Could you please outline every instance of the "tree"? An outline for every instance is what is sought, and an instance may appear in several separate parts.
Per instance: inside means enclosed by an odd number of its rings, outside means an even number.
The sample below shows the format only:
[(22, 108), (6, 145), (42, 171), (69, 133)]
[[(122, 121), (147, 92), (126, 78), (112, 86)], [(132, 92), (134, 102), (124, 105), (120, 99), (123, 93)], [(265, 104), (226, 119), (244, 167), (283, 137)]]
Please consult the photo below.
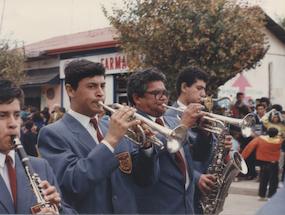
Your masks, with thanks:
[(263, 30), (265, 25), (264, 21), (265, 15), (259, 6), (243, 6), (234, 0), (124, 0), (124, 8), (113, 7), (113, 14), (109, 15), (105, 8), (102, 7), (105, 14), (119, 36), (116, 38), (122, 51), (127, 54), (128, 64), (131, 72), (138, 68), (153, 67), (157, 67), (166, 74), (168, 81), (167, 88), (174, 92), (176, 75), (180, 70), (187, 66), (198, 66), (209, 74), (210, 82), (208, 85), (208, 93), (213, 93), (217, 92), (218, 87), (237, 74), (245, 69), (255, 68), (258, 64), (259, 60), (263, 58), (269, 47)]
[(3, 39), (1, 40), (0, 41), (0, 77), (3, 77), (8, 78), (13, 81), (18, 85), (20, 86), (20, 85), (26, 76), (26, 74), (24, 71), (24, 65), (25, 57), (23, 53), (22, 49), (18, 48), (18, 45), (16, 41), (11, 42), (9, 39)]

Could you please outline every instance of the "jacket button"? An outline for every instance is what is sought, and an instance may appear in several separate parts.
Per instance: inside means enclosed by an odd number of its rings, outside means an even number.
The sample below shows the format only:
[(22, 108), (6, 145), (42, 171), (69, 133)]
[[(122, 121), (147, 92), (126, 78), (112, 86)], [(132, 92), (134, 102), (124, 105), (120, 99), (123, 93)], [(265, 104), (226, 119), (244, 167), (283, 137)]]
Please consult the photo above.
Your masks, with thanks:
[(112, 199), (117, 200), (117, 196), (116, 195), (112, 197), (114, 198)]

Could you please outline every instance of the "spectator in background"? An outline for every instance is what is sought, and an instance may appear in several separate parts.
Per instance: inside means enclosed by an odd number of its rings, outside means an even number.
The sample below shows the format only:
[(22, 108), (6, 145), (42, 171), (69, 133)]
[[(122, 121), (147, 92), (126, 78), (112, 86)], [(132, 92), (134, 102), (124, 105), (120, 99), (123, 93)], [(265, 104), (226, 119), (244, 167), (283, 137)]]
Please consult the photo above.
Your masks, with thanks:
[(66, 110), (64, 107), (60, 107), (59, 112), (63, 112), (61, 113), (65, 114)]
[(29, 108), (26, 106), (24, 106), (21, 111), (21, 115), (20, 116), (21, 118), (25, 116), (29, 116), (30, 115)]
[(252, 112), (254, 112), (255, 108), (254, 101), (251, 99), (249, 99), (248, 102), (249, 107), (251, 108)]
[(32, 118), (34, 126), (36, 126), (36, 128), (35, 133), (38, 134), (39, 130), (43, 127), (44, 123), (44, 120), (41, 116), (40, 112), (39, 111), (35, 112), (32, 116)]
[(275, 109), (271, 109), (270, 111), (265, 114), (262, 118), (263, 125), (268, 129), (272, 127), (275, 127), (278, 131), (278, 136), (284, 138), (285, 134), (285, 130), (284, 119), (280, 112)]
[(44, 126), (48, 124), (48, 119), (49, 121), (50, 116), (49, 112), (44, 109), (45, 110), (43, 110), (40, 112), (41, 116), (42, 117), (44, 122)]
[(274, 104), (272, 107), (272, 109), (277, 109), (275, 110), (281, 112), (283, 108), (282, 107), (282, 106), (278, 104)]
[(261, 161), (262, 165), (261, 166), (261, 174), (259, 190), (258, 196), (258, 200), (262, 201), (267, 200), (266, 196), (268, 181), (269, 183), (269, 189), (268, 198), (271, 198), (276, 192), (278, 184), (278, 161), (280, 157), (280, 149), (283, 139), (277, 136), (278, 130), (272, 127), (268, 129), (267, 134), (269, 135), (263, 135), (252, 140), (245, 148), (242, 153), (243, 158), (247, 158), (256, 148), (256, 158)]
[(263, 96), (260, 100), (260, 103), (265, 105), (266, 112), (270, 111), (271, 107), (270, 109), (270, 100), (268, 98), (264, 97)]
[(54, 104), (53, 107), (54, 111), (50, 116), (50, 120), (49, 118), (48, 124), (51, 124), (57, 121), (62, 118), (64, 114), (63, 113), (59, 111), (60, 107), (60, 105), (58, 104)]
[[(240, 107), (241, 107), (246, 104), (243, 103), (244, 98), (244, 94), (242, 92), (238, 92), (236, 96), (237, 101), (236, 102), (232, 109), (232, 114), (233, 112), (232, 117), (234, 118), (240, 115), (239, 111)], [(248, 105), (248, 110), (251, 114), (252, 111), (250, 107)]]
[(37, 108), (33, 107), (31, 107), (30, 110), (30, 115), (28, 116), (31, 120), (32, 118), (33, 114), (38, 111)]
[[(277, 135), (282, 138), (284, 138), (285, 136), (285, 128), (284, 119), (280, 112), (273, 108), (262, 117), (262, 121), (264, 126), (268, 129), (273, 127), (277, 129), (278, 130), (278, 134)], [(284, 158), (283, 157), (281, 158), (280, 156), (279, 165), (279, 180), (282, 181), (283, 167), (284, 162)], [(281, 153), (280, 151), (281, 155), (283, 155), (282, 151)], [(275, 107), (276, 107), (278, 108), (279, 107), (275, 105)], [(280, 186), (282, 186), (281, 183)]]
[(255, 116), (255, 121), (256, 121), (254, 134), (253, 137), (258, 137), (256, 136), (265, 135), (266, 133), (266, 129), (267, 131), (266, 127), (263, 126), (262, 120), (261, 120), (265, 113), (265, 108), (264, 104), (258, 104), (256, 107), (256, 112), (257, 114)]
[(260, 99), (256, 99), (255, 102), (256, 107), (259, 103), (260, 105)]
[(25, 150), (27, 154), (28, 155), (32, 156), (37, 157), (38, 155), (36, 147), (37, 143), (37, 134), (36, 134), (33, 132), (31, 130), (33, 126), (33, 121), (29, 120), (25, 122), (25, 128), (27, 131), (23, 134), (22, 143)]

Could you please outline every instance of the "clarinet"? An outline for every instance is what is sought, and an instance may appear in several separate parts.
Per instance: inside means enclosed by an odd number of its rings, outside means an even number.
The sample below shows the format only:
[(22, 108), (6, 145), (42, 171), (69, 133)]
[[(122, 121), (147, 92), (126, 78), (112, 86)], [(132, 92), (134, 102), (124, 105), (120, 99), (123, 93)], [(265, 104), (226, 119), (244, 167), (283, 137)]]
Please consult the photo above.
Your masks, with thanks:
[(27, 155), (24, 148), (23, 147), (19, 138), (15, 136), (11, 135), (12, 143), (12, 148), (16, 150), (19, 156), (27, 176), (30, 183), (30, 187), (31, 191), (35, 194), (38, 204), (37, 206), (31, 207), (31, 210), (33, 214), (35, 214), (39, 212), (45, 208), (45, 207), (54, 209), (57, 213), (59, 213), (59, 209), (56, 205), (44, 200), (44, 196), (42, 194), (43, 189), (38, 187), (38, 186), (41, 181), (39, 175), (35, 173), (33, 168)]

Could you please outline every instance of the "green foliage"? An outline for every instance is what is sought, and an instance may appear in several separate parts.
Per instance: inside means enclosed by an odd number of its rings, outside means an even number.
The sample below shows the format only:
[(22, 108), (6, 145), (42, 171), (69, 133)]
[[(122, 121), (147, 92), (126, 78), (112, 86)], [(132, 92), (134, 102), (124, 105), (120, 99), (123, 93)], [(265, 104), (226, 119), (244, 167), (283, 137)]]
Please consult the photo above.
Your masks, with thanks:
[(232, 0), (124, 0), (125, 8), (117, 8), (113, 7), (113, 15), (109, 15), (103, 6), (103, 10), (106, 16), (114, 27), (118, 35), (119, 46), (123, 52), (127, 54), (130, 71), (134, 71), (139, 68), (152, 67), (157, 67), (166, 74), (168, 81), (167, 88), (175, 94), (175, 82), (178, 72), (185, 67), (190, 65), (199, 67), (208, 73), (210, 77), (210, 82), (208, 85), (208, 93), (211, 94), (217, 92), (218, 87), (245, 69), (255, 68), (258, 64), (259, 60), (263, 58), (269, 47), (263, 29), (265, 24), (263, 21), (265, 16), (259, 6), (248, 7), (244, 7)]
[(24, 67), (24, 62), (25, 58), (23, 54), (23, 51), (19, 48), (18, 47), (17, 42), (12, 42), (8, 39), (4, 39), (0, 40), (0, 77), (3, 77), (8, 78), (13, 81), (19, 86), (26, 76), (25, 72), (23, 71)]

